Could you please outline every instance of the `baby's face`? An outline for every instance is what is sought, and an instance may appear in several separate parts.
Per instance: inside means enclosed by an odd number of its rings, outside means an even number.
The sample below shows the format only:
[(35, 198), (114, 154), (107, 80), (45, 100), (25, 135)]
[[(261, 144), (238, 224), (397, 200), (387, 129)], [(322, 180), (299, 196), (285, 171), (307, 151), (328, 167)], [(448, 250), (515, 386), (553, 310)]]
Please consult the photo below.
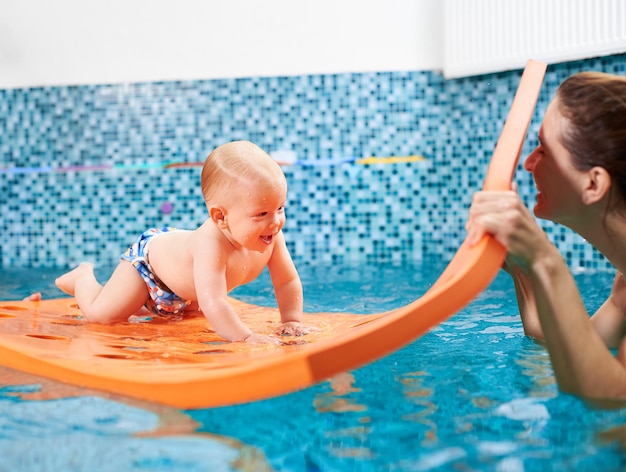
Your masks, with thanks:
[(250, 181), (240, 184), (231, 194), (231, 200), (226, 209), (226, 220), (233, 242), (237, 243), (250, 250), (263, 252), (273, 247), (276, 236), (282, 229), (285, 223), (285, 211), (284, 206), (286, 201), (287, 185), (284, 178), (271, 182)]

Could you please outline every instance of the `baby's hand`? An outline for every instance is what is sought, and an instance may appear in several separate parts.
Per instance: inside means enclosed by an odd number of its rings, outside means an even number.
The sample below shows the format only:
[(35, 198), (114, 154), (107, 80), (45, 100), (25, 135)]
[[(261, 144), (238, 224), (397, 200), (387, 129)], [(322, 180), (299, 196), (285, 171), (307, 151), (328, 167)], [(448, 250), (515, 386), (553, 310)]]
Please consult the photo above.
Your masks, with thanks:
[(255, 333), (253, 333), (244, 340), (248, 343), (259, 344), (263, 343), (266, 344), (272, 344), (279, 345), (281, 344), (280, 340), (274, 337)]
[(299, 322), (291, 321), (282, 323), (282, 324), (275, 332), (276, 335), (283, 336), (300, 336), (312, 333), (312, 332), (319, 331), (319, 329), (314, 327), (307, 327)]

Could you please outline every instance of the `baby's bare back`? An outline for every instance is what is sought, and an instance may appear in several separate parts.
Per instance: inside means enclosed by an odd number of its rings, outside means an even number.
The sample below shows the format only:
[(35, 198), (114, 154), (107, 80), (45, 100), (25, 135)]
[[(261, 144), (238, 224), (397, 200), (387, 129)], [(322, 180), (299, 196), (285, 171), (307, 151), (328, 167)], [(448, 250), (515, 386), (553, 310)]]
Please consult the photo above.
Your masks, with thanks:
[(190, 250), (190, 244), (193, 237), (193, 231), (183, 230), (176, 230), (155, 235), (149, 242), (148, 249), (148, 261), (155, 275), (176, 294), (185, 299), (196, 300), (195, 287), (193, 279), (193, 256)]
[[(179, 230), (162, 233), (153, 237), (149, 242), (148, 253), (149, 262), (156, 276), (175, 293), (182, 298), (190, 300), (197, 300), (197, 289), (194, 277), (194, 261), (200, 263), (208, 257), (211, 261), (219, 259), (225, 262), (221, 272), (214, 275), (226, 278), (227, 292), (238, 286), (245, 284), (255, 279), (262, 271), (271, 256), (271, 250), (264, 253), (253, 252), (243, 249), (234, 249), (230, 243), (218, 232), (213, 231), (209, 221), (196, 230)], [(207, 261), (205, 270), (213, 270), (214, 265)]]

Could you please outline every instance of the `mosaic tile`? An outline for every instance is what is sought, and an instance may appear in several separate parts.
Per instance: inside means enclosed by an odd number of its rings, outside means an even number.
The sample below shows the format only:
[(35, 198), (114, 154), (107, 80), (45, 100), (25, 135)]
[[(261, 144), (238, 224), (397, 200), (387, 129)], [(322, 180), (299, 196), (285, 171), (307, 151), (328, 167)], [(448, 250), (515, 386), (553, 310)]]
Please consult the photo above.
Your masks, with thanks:
[[(285, 236), (296, 263), (359, 260), (372, 262), (420, 260), (432, 257), (451, 259), (465, 236), (464, 226), (473, 191), (478, 190), (519, 80), (519, 71), (445, 81), (438, 72), (422, 71), (272, 77), (0, 90), (0, 212), (1, 266), (66, 266), (86, 259), (112, 265), (137, 235), (149, 227), (167, 225), (193, 229), (204, 221), (207, 214), (199, 191), (199, 168), (162, 168), (168, 162), (201, 162), (217, 144), (247, 138), (271, 153), (289, 151), (301, 164), (283, 167), (289, 183)], [(599, 70), (625, 74), (625, 54), (550, 66), (523, 152), (532, 151), (543, 113), (560, 81), (579, 70)], [(604, 258), (568, 229), (541, 223), (574, 268), (607, 268)], [(348, 158), (424, 155), (423, 162), (365, 165), (339, 162)], [(521, 196), (530, 204), (535, 193), (531, 178), (521, 170), (517, 175)], [(66, 170), (74, 166), (104, 167), (104, 170)]]

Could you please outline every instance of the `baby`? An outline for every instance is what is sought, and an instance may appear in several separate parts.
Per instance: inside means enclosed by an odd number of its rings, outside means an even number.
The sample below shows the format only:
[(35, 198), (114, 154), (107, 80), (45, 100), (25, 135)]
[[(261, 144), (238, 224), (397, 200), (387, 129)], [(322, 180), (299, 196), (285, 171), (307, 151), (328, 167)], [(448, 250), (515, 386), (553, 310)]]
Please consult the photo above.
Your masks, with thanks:
[(147, 230), (121, 257), (121, 261), (104, 287), (95, 278), (92, 265), (84, 263), (56, 279), (55, 283), (64, 293), (74, 296), (87, 321), (106, 323), (126, 320), (144, 306), (157, 315), (180, 316), (186, 310), (200, 309), (216, 333), (231, 341), (279, 343), (277, 338), (254, 333), (242, 322), (227, 300), (227, 294), (236, 287), (251, 282), (268, 266), (282, 322), (279, 333), (300, 336), (311, 331), (300, 323), (303, 309), (303, 293), (301, 281), (288, 251), (282, 231), (285, 221), (287, 182), (279, 165), (264, 151), (246, 140), (220, 145), (206, 158), (201, 175), (202, 192), (208, 212), (208, 219), (196, 230), (180, 230), (169, 228)]

